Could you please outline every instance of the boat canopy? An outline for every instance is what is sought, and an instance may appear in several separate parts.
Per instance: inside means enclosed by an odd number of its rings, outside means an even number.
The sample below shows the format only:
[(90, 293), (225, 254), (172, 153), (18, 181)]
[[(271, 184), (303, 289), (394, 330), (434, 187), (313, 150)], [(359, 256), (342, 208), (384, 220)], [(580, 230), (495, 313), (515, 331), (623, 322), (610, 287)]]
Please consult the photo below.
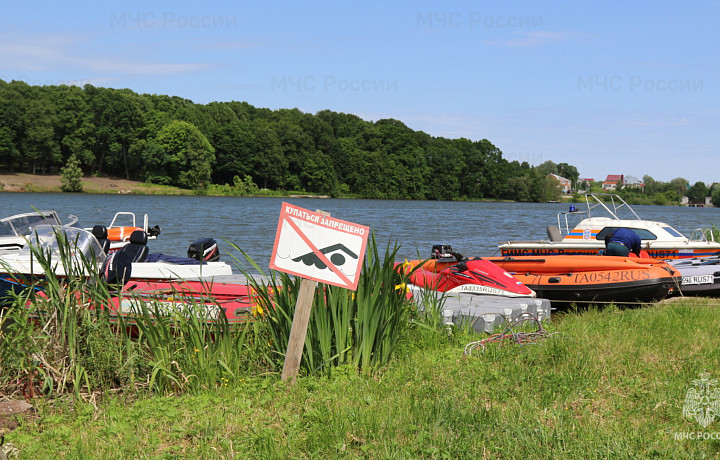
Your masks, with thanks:
[(93, 261), (97, 264), (102, 264), (106, 256), (96, 238), (89, 232), (83, 229), (74, 227), (65, 227), (53, 225), (37, 225), (27, 239), (28, 243), (21, 250), (18, 258), (32, 258), (34, 254), (41, 253), (54, 260), (59, 260), (63, 254), (70, 255), (74, 263), (80, 264)]
[(33, 229), (39, 225), (51, 225), (60, 226), (61, 224), (59, 217), (55, 211), (41, 211), (39, 212), (34, 212), (19, 214), (0, 219), (0, 237), (11, 236), (20, 236), (29, 235)]

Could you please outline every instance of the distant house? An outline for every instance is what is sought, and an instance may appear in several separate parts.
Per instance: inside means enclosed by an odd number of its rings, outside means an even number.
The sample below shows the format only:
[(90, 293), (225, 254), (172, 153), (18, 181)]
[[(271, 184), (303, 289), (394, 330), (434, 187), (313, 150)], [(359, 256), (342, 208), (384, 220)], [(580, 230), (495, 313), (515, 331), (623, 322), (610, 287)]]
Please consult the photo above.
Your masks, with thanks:
[(579, 178), (577, 182), (578, 186), (576, 187), (579, 189), (582, 187), (586, 189), (589, 189), (595, 181), (594, 178)]
[(556, 174), (549, 174), (548, 176), (552, 178), (554, 180), (558, 182), (558, 186), (563, 194), (565, 194), (570, 193), (570, 192), (572, 188), (570, 180), (567, 179)]
[(628, 175), (629, 176), (624, 176), (624, 180), (623, 183), (625, 187), (632, 188), (638, 188), (642, 191), (644, 191), (644, 187), (645, 185), (642, 180), (641, 180), (636, 177)]
[(605, 190), (617, 190), (618, 184), (623, 185), (624, 183), (624, 177), (621, 173), (621, 175), (608, 175), (603, 183), (602, 188)]

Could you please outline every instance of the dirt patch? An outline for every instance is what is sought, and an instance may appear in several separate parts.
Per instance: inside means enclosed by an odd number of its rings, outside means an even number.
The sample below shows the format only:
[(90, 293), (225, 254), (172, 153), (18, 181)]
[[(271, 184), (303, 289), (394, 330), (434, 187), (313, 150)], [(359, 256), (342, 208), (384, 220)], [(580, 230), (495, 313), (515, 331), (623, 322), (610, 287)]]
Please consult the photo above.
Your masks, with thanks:
[(20, 426), (16, 416), (28, 415), (34, 412), (33, 406), (25, 401), (19, 400), (10, 400), (8, 401), (0, 401), (0, 436), (4, 435), (14, 430)]
[[(83, 191), (89, 193), (146, 194), (163, 194), (163, 188), (142, 182), (110, 177), (86, 176), (82, 178)], [(61, 175), (35, 175), (22, 173), (10, 174), (0, 174), (0, 191), (13, 192), (61, 192)], [(178, 189), (167, 194), (178, 194)]]

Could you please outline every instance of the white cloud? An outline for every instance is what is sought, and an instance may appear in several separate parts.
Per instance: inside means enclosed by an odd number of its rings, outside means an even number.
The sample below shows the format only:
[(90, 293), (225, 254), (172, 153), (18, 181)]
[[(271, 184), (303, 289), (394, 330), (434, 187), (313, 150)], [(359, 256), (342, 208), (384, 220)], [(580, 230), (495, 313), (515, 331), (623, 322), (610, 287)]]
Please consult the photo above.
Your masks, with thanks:
[(120, 56), (87, 56), (81, 48), (82, 43), (92, 39), (88, 37), (79, 37), (72, 35), (60, 35), (28, 39), (20, 43), (14, 42), (4, 36), (0, 41), (0, 70), (7, 72), (65, 72), (69, 71), (82, 73), (95, 72), (103, 74), (124, 75), (159, 75), (191, 73), (203, 70), (209, 67), (206, 63), (167, 63), (130, 59)]

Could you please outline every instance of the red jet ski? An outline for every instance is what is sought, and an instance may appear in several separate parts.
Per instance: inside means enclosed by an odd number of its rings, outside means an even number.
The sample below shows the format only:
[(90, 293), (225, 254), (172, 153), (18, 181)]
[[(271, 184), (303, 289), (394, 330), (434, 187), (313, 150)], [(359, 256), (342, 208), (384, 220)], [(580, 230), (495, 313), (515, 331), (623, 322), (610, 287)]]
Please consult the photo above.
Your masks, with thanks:
[(403, 269), (413, 285), (424, 288), (449, 293), (464, 293), (482, 295), (492, 295), (510, 297), (535, 297), (536, 293), (502, 268), (487, 260), (480, 258), (463, 259), (461, 255), (454, 253), (449, 245), (438, 245), (433, 248), (431, 258), (426, 261), (415, 260), (402, 264)]

